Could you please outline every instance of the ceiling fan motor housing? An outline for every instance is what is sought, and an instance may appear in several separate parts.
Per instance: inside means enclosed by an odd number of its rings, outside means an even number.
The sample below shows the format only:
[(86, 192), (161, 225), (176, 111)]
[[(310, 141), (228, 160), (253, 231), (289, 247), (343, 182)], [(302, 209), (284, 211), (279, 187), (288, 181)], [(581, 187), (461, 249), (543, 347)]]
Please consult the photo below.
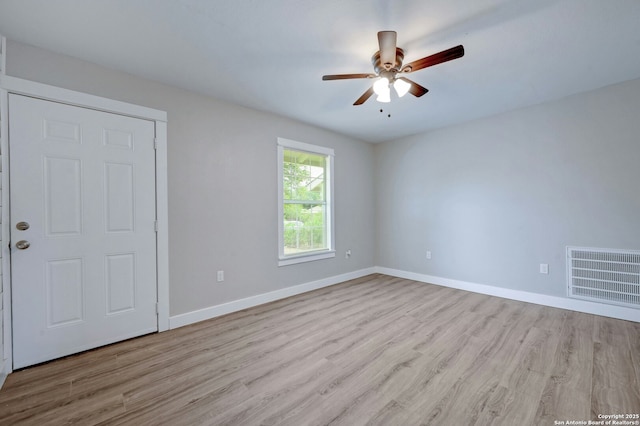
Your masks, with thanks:
[(380, 51), (378, 51), (372, 56), (371, 61), (375, 71), (377, 75), (384, 71), (399, 71), (402, 65), (402, 62), (404, 58), (404, 51), (400, 48), (396, 48), (396, 55), (394, 64), (386, 63), (385, 64), (381, 63), (380, 55)]

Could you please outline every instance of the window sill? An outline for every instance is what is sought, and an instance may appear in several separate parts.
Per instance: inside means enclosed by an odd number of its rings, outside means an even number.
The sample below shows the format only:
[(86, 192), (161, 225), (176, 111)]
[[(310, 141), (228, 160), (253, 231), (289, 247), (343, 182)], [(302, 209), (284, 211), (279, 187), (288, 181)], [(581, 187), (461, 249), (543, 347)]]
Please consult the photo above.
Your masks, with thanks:
[(335, 250), (328, 250), (326, 251), (309, 253), (305, 254), (284, 257), (280, 257), (278, 264), (278, 266), (284, 266), (301, 263), (336, 257), (335, 256)]

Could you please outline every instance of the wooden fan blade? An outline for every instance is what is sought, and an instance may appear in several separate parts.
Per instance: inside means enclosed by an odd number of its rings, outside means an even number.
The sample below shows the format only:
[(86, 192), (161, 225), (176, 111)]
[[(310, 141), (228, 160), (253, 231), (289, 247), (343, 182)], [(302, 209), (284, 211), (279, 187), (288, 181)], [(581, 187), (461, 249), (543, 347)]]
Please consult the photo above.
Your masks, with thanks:
[(410, 84), (409, 92), (416, 97), (420, 97), (428, 92), (428, 89), (404, 77), (398, 77), (398, 79), (402, 80)]
[(330, 80), (354, 79), (369, 78), (377, 77), (376, 76), (375, 74), (370, 74), (362, 73), (360, 74), (350, 74), (328, 75), (324, 75), (321, 79), (325, 81)]
[(459, 58), (464, 56), (464, 47), (460, 45), (446, 50), (409, 63), (402, 68), (402, 72), (413, 72), (428, 67)]
[(374, 93), (373, 87), (371, 87), (359, 98), (355, 101), (353, 105), (355, 106), (363, 104), (363, 103), (371, 97)]
[(378, 38), (380, 55), (380, 61), (382, 65), (389, 64), (394, 65), (396, 61), (396, 55), (397, 33), (394, 31), (381, 31), (377, 33)]

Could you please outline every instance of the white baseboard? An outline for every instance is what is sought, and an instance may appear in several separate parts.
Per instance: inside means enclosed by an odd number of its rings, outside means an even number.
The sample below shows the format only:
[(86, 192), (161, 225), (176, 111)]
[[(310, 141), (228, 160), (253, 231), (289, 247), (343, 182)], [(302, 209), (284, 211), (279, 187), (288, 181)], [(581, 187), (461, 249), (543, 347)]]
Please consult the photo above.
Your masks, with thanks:
[(640, 322), (640, 310), (631, 308), (553, 296), (487, 285), (410, 272), (382, 267), (375, 267), (374, 271), (378, 273), (446, 287), (454, 288), (488, 295), (558, 308), (598, 315), (631, 321)]
[(505, 288), (489, 285), (463, 281), (383, 267), (372, 267), (356, 271), (298, 285), (238, 300), (233, 301), (170, 317), (169, 322), (169, 328), (173, 329), (281, 299), (376, 273), (447, 287), (519, 301), (620, 319), (640, 322), (640, 310), (618, 306), (597, 303)]
[(173, 329), (245, 309), (314, 290), (329, 286), (375, 273), (375, 267), (364, 269), (322, 279), (254, 296), (186, 313), (169, 317), (169, 328)]

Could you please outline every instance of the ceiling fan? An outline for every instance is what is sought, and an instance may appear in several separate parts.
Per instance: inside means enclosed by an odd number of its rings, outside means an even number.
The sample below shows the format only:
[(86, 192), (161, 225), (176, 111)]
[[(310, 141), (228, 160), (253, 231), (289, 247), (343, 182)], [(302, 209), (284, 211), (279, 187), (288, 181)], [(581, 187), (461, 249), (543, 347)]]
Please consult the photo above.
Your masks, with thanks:
[(377, 35), (380, 49), (371, 58), (375, 73), (324, 75), (323, 80), (359, 79), (364, 78), (380, 78), (361, 96), (352, 105), (361, 105), (375, 93), (379, 102), (390, 102), (390, 89), (392, 85), (400, 98), (408, 92), (417, 97), (424, 95), (429, 90), (403, 76), (403, 75), (458, 58), (464, 56), (464, 47), (460, 45), (409, 63), (403, 66), (404, 50), (396, 46), (397, 36), (396, 31), (381, 31)]

